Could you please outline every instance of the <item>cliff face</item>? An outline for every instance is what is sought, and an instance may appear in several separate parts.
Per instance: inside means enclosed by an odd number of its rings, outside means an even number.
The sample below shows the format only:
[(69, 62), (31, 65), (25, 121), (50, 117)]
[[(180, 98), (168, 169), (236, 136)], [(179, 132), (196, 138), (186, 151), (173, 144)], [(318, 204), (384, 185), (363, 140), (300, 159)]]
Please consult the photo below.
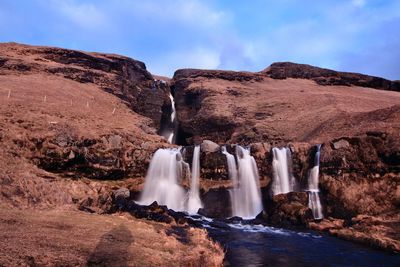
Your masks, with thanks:
[(116, 55), (81, 52), (57, 48), (37, 47), (15, 44), (0, 44), (0, 140), (2, 145), (0, 149), (0, 177), (5, 181), (0, 188), (2, 193), (1, 197), (16, 202), (28, 204), (71, 203), (85, 197), (83, 192), (103, 192), (101, 184), (87, 186), (78, 182), (71, 186), (59, 177), (105, 179), (112, 180), (131, 177), (144, 177), (152, 155), (157, 148), (168, 145), (158, 134), (163, 108), (170, 106), (169, 89), (166, 82), (154, 79), (142, 62)]
[[(352, 136), (362, 134), (368, 131), (387, 131), (392, 132), (398, 129), (398, 122), (390, 118), (378, 119), (372, 112), (391, 107), (396, 114), (400, 100), (400, 96), (398, 92), (373, 89), (367, 87), (340, 85), (323, 86), (315, 82), (313, 76), (308, 74), (308, 69), (303, 70), (301, 65), (296, 65), (296, 69), (290, 69), (286, 79), (274, 79), (269, 77), (276, 67), (272, 67), (269, 71), (258, 73), (194, 70), (180, 70), (175, 73), (172, 83), (172, 88), (175, 94), (177, 110), (181, 133), (178, 138), (180, 142), (192, 144), (201, 139), (208, 139), (220, 143), (234, 143), (247, 144), (257, 142), (265, 142), (275, 145), (284, 145), (290, 142), (297, 142), (320, 143), (344, 136)], [(292, 79), (290, 73), (301, 73)], [(368, 76), (359, 75), (358, 81)], [(380, 114), (390, 114), (393, 112), (389, 110)], [(384, 84), (392, 82), (386, 80)], [(302, 71), (307, 74), (302, 75)]]

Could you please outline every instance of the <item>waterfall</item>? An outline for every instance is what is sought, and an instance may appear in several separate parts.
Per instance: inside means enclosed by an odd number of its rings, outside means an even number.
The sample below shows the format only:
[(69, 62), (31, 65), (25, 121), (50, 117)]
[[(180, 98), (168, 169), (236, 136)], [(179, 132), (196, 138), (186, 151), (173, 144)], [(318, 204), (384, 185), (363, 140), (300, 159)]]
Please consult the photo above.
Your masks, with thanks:
[(308, 181), (308, 187), (307, 191), (309, 196), (309, 207), (312, 211), (315, 219), (321, 219), (323, 218), (322, 207), (320, 202), (319, 193), (319, 185), (318, 187), (319, 179), (319, 171), (320, 153), (321, 145), (317, 145), (314, 160), (314, 165), (309, 172)]
[(233, 184), (233, 188), (230, 191), (233, 216), (237, 216), (248, 219), (257, 216), (263, 209), (261, 198), (261, 193), (259, 185), (259, 178), (258, 171), (254, 157), (250, 156), (250, 151), (240, 146), (236, 146), (236, 154), (238, 162), (238, 171), (236, 168), (236, 164), (234, 156), (227, 152), (225, 147), (222, 148), (222, 153), (226, 155), (228, 166), (229, 176)]
[(237, 214), (239, 203), (236, 203), (239, 201), (238, 192), (238, 185), (239, 187), (238, 180), (238, 175), (235, 157), (232, 154), (228, 153), (225, 146), (222, 147), (222, 152), (226, 157), (227, 158), (228, 172), (229, 178), (232, 182), (233, 187), (230, 191), (229, 189), (230, 194), (232, 210), (232, 213), (235, 217)]
[(145, 184), (138, 203), (144, 205), (149, 205), (156, 200), (158, 204), (168, 206), (168, 208), (178, 211), (184, 211), (185, 206), (186, 192), (180, 184), (181, 181), (183, 160), (180, 151), (177, 149), (158, 149), (152, 158), (146, 177)]
[(169, 97), (171, 102), (172, 110), (170, 117), (170, 120), (172, 127), (171, 131), (168, 135), (167, 139), (169, 143), (175, 143), (175, 129), (176, 121), (175, 123), (176, 115), (176, 111), (175, 102), (173, 97), (171, 93), (170, 92)]
[(283, 194), (290, 192), (295, 191), (297, 184), (292, 171), (292, 157), (291, 152), (289, 148), (272, 148), (273, 155), (273, 159), (272, 164), (273, 174), (272, 189), (272, 195)]
[(192, 167), (191, 183), (189, 192), (187, 210), (190, 214), (195, 214), (197, 213), (199, 209), (203, 207), (199, 194), (199, 190), (200, 168), (200, 146), (196, 145), (193, 152)]

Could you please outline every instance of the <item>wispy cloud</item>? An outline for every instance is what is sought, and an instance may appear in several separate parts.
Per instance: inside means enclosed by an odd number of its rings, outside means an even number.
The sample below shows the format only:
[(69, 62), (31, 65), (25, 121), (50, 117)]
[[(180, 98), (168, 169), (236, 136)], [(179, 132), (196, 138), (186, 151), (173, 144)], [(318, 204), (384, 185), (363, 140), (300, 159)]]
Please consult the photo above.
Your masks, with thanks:
[(61, 15), (66, 17), (69, 21), (84, 29), (99, 29), (107, 25), (108, 21), (104, 13), (99, 10), (96, 6), (91, 3), (81, 3), (69, 0), (61, 0), (59, 1), (52, 1), (53, 8), (60, 12)]
[(199, 68), (217, 68), (239, 70), (259, 71), (275, 61), (292, 61), (317, 65), (323, 67), (380, 75), (394, 79), (400, 79), (399, 39), (400, 33), (400, 1), (392, 0), (330, 0), (324, 1), (310, 0), (307, 5), (300, 1), (291, 0), (273, 1), (256, 0), (251, 3), (239, 1), (222, 0), (218, 1), (210, 0), (117, 0), (113, 1), (103, 0), (92, 1), (88, 0), (40, 0), (24, 1), (0, 1), (0, 41), (16, 41), (37, 44), (51, 45), (84, 50), (119, 53), (144, 61), (150, 70), (155, 73), (170, 76), (178, 68), (192, 67)]
[(366, 4), (366, 0), (352, 0), (352, 4), (357, 7), (362, 7)]

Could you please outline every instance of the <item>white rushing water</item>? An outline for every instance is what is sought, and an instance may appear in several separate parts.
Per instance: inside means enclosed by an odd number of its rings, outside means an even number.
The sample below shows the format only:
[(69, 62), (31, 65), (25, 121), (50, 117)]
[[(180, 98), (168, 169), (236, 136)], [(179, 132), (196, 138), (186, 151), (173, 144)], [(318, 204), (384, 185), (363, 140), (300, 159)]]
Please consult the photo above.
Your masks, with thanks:
[(239, 188), (238, 178), (238, 174), (236, 162), (235, 158), (232, 154), (228, 153), (225, 146), (222, 147), (222, 152), (226, 157), (227, 158), (228, 172), (229, 178), (232, 182), (233, 187), (230, 191), (229, 189), (230, 194), (232, 210), (232, 215), (235, 216), (238, 210), (239, 203), (236, 203), (241, 199), (237, 196), (238, 192), (238, 186)]
[(321, 145), (318, 145), (317, 148), (316, 155), (315, 153), (314, 165), (309, 172), (308, 181), (308, 189), (307, 189), (309, 196), (309, 207), (312, 211), (315, 219), (321, 219), (323, 218), (322, 207), (319, 196), (319, 169), (320, 155), (320, 151)]
[(168, 208), (178, 211), (185, 211), (186, 190), (180, 185), (182, 174), (182, 170), (183, 162), (181, 154), (178, 149), (158, 149), (153, 156), (146, 177), (145, 184), (138, 203), (142, 205), (149, 205), (156, 200), (158, 204), (168, 206)]
[(199, 194), (199, 190), (200, 168), (200, 146), (196, 145), (193, 152), (192, 167), (191, 183), (188, 198), (187, 210), (189, 214), (195, 214), (197, 213), (199, 209), (203, 207)]
[(263, 209), (261, 197), (261, 193), (259, 183), (259, 176), (257, 167), (254, 158), (250, 155), (250, 151), (240, 146), (236, 146), (236, 154), (238, 162), (236, 169), (236, 164), (234, 156), (226, 151), (225, 147), (222, 148), (222, 152), (227, 158), (229, 176), (233, 184), (233, 187), (230, 191), (232, 207), (232, 215), (248, 219), (256, 217)]
[(170, 92), (169, 97), (171, 102), (172, 110), (170, 118), (170, 121), (173, 128), (172, 127), (170, 134), (169, 132), (168, 137), (167, 139), (169, 143), (175, 143), (175, 127), (176, 111), (175, 102), (173, 97), (171, 93)]
[(296, 189), (297, 185), (294, 175), (293, 177), (292, 164), (292, 159), (291, 152), (289, 148), (272, 148), (273, 156), (272, 166), (273, 172), (272, 191), (272, 195), (283, 194), (297, 190)]

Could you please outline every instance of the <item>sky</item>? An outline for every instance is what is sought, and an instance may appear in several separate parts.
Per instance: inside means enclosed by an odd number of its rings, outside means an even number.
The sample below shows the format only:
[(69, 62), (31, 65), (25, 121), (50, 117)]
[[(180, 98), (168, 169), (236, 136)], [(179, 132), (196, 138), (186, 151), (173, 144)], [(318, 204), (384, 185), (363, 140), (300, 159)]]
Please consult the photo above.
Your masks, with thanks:
[(176, 69), (183, 68), (221, 69), (232, 70), (261, 71), (273, 62), (286, 61), (308, 64), (343, 71), (358, 72), (396, 80), (400, 80), (400, 0), (261, 0), (245, 1), (223, 0), (54, 0), (0, 0), (0, 42), (13, 42), (60, 47), (81, 50), (121, 54), (144, 62), (151, 73), (171, 77)]

